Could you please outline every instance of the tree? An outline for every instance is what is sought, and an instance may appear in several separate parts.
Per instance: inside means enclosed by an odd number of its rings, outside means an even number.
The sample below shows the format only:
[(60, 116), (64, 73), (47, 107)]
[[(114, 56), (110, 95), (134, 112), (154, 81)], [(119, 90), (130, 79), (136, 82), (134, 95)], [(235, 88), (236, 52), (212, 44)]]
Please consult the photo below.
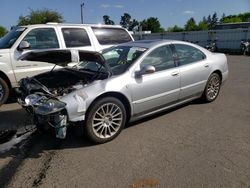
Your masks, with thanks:
[(145, 30), (143, 31), (147, 30), (153, 32), (151, 33), (155, 33), (164, 32), (164, 30), (161, 26), (160, 22), (159, 22), (158, 18), (154, 17), (149, 17), (151, 18), (145, 19), (141, 22), (140, 23), (141, 27), (142, 25), (142, 30)]
[(135, 27), (139, 25), (139, 22), (135, 19), (134, 18), (131, 22), (131, 18), (130, 14), (126, 13), (125, 12), (123, 16), (121, 16), (120, 25), (125, 28), (131, 31), (134, 30)]
[(236, 15), (231, 15), (225, 16), (225, 14), (223, 14), (222, 18), (220, 20), (221, 23), (228, 23), (243, 22), (249, 22), (250, 20), (250, 12), (245, 12), (247, 13), (244, 13)]
[(185, 30), (183, 28), (176, 25), (173, 27), (168, 27), (168, 30), (166, 31), (171, 32), (181, 32)]
[(242, 19), (240, 17), (234, 16), (228, 16), (224, 18), (221, 22), (222, 23), (233, 23), (242, 22)]
[(229, 15), (227, 16), (222, 16), (222, 18), (220, 20), (221, 23), (231, 23), (242, 22), (242, 19), (237, 15)]
[(250, 12), (246, 12), (248, 13), (243, 13), (238, 15), (239, 18), (241, 18), (242, 22), (250, 22)]
[(223, 13), (221, 19), (218, 21), (221, 23), (223, 23), (223, 19), (224, 20), (226, 16), (225, 13)]
[(216, 25), (218, 21), (217, 13), (215, 11), (214, 14), (212, 16), (211, 22), (209, 26), (210, 29), (213, 29)]
[(131, 20), (131, 16), (127, 13), (124, 13), (123, 17), (122, 15), (121, 18), (120, 25), (125, 28), (128, 29), (130, 25)]
[(198, 28), (195, 21), (193, 17), (191, 17), (187, 22), (185, 26), (185, 30), (188, 31), (193, 31), (198, 30)]
[(133, 19), (134, 20), (130, 21), (128, 30), (130, 31), (134, 30), (138, 25), (139, 27), (139, 22), (137, 20)]
[(211, 15), (209, 14), (207, 18), (207, 21), (208, 29), (212, 29), (210, 27), (212, 22)]
[(206, 21), (203, 20), (199, 22), (197, 27), (198, 29), (196, 30), (208, 30), (208, 25)]
[(114, 25), (115, 24), (113, 20), (110, 20), (110, 17), (108, 15), (104, 15), (103, 18), (103, 20), (104, 24), (109, 25)]
[(0, 38), (4, 36), (7, 32), (6, 28), (5, 28), (2, 26), (0, 26)]
[(18, 21), (18, 25), (22, 25), (37, 24), (44, 24), (50, 22), (55, 22), (60, 23), (64, 21), (63, 18), (63, 16), (59, 13), (58, 12), (47, 9), (38, 10), (34, 10), (30, 9), (30, 11), (29, 15), (25, 16), (20, 16)]

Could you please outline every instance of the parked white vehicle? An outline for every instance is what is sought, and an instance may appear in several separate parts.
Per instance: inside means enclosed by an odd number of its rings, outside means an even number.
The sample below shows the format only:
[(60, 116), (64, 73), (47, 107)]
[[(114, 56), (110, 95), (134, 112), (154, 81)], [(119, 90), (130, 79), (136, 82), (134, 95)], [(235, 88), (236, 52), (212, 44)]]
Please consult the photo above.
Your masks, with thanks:
[(28, 76), (32, 76), (49, 70), (54, 66), (50, 64), (42, 62), (18, 61), (18, 58), (22, 55), (32, 50), (59, 49), (76, 49), (88, 51), (98, 51), (116, 44), (132, 41), (134, 40), (128, 31), (120, 26), (113, 26), (92, 24), (69, 24), (47, 23), (49, 24), (30, 25), (17, 27), (13, 29), (0, 40), (0, 105), (6, 102), (9, 96), (11, 89), (17, 87), (20, 79)]

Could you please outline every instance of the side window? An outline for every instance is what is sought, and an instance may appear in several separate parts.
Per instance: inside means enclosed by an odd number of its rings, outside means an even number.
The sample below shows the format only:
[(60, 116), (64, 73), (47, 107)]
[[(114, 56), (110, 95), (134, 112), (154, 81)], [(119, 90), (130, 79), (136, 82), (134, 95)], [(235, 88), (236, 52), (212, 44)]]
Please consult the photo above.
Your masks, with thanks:
[(205, 59), (205, 55), (199, 50), (198, 49), (188, 45), (180, 44), (175, 44), (175, 47), (177, 54), (179, 62), (179, 66), (184, 65), (199, 61)]
[(23, 41), (26, 41), (30, 43), (30, 49), (46, 49), (55, 48), (59, 48), (59, 44), (58, 41), (57, 36), (54, 29), (52, 28), (39, 28), (31, 30), (24, 38)]
[(102, 28), (96, 27), (92, 27), (92, 29), (98, 41), (101, 45), (111, 45), (123, 43), (127, 42), (132, 41), (132, 40), (128, 32), (125, 30), (121, 28), (106, 28), (100, 27)]
[(156, 49), (151, 52), (151, 53), (147, 55), (143, 61), (142, 61), (140, 66), (142, 67), (146, 65), (151, 65), (155, 67), (156, 71), (160, 71), (168, 69), (175, 67), (175, 61), (174, 63), (172, 52), (169, 46), (167, 45), (168, 46), (163, 46)]
[(90, 40), (88, 35), (85, 29), (79, 28), (63, 28), (62, 31), (66, 47), (78, 47), (91, 46)]

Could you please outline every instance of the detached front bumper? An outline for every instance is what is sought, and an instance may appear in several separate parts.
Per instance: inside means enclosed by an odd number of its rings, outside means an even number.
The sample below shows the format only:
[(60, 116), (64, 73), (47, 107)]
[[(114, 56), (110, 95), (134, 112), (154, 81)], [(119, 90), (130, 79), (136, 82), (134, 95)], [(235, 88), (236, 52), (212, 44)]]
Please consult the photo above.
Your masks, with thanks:
[(62, 139), (66, 138), (66, 134), (68, 123), (68, 117), (67, 113), (66, 108), (65, 109), (66, 104), (56, 99), (52, 99), (52, 98), (49, 99), (42, 95), (41, 96), (39, 95), (33, 94), (26, 97), (25, 100), (19, 99), (18, 98), (18, 103), (29, 113), (33, 116), (34, 123), (37, 127), (37, 128), (46, 130), (46, 127), (50, 126), (54, 128), (55, 129), (56, 137)]

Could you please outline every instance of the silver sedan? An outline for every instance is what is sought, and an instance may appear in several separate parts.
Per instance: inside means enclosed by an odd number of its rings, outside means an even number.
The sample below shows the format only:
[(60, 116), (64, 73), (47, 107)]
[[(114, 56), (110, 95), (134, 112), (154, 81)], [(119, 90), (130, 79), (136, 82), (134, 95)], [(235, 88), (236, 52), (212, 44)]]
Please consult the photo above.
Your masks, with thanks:
[[(92, 52), (68, 50), (47, 51), (27, 54), (21, 60), (40, 61), (44, 61), (56, 64), (54, 69), (49, 72), (38, 75), (34, 77), (22, 79), (20, 83), (19, 93), (20, 97), (19, 101), (21, 105), (33, 114), (35, 123), (39, 129), (45, 129), (46, 125), (54, 127), (58, 138), (65, 138), (68, 125), (78, 122), (83, 125), (88, 136), (94, 143), (104, 143), (113, 139), (121, 132), (126, 123), (145, 117), (190, 101), (195, 99), (200, 98), (205, 102), (211, 102), (215, 100), (219, 93), (221, 86), (228, 77), (228, 68), (226, 55), (218, 53), (212, 53), (205, 49), (197, 45), (181, 41), (164, 40), (152, 41), (138, 41), (122, 44), (105, 50), (100, 53)], [(62, 66), (65, 68), (57, 68), (56, 65)]]

